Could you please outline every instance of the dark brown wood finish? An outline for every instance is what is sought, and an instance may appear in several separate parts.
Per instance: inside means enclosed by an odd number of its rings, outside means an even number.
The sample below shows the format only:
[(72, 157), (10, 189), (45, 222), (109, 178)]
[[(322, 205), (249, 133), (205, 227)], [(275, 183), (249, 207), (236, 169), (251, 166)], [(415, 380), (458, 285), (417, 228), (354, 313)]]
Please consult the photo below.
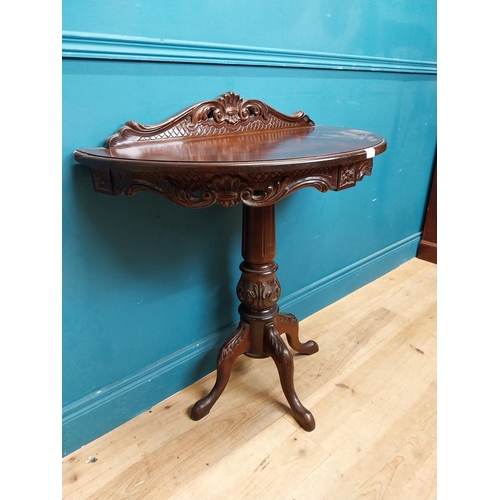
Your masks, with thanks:
[(281, 337), (284, 333), (290, 346), (299, 353), (312, 354), (319, 350), (315, 341), (299, 342), (297, 318), (289, 313), (280, 313), (278, 305), (281, 289), (277, 276), (274, 204), (302, 187), (313, 187), (322, 192), (351, 188), (366, 175), (371, 175), (373, 157), (386, 150), (386, 142), (381, 136), (360, 130), (318, 126), (301, 111), (288, 116), (257, 100), (243, 100), (238, 94), (227, 92), (216, 99), (196, 104), (160, 124), (149, 126), (130, 121), (106, 141), (103, 148), (76, 150), (74, 156), (77, 162), (90, 167), (95, 191), (106, 194), (131, 196), (142, 190), (154, 192), (188, 208), (205, 208), (216, 203), (227, 208), (243, 202), (243, 221), (241, 277), (236, 290), (239, 301), (240, 324), (221, 348), (218, 356), (216, 382), (211, 392), (192, 407), (191, 416), (195, 421), (206, 416), (226, 387), (234, 361), (242, 354), (257, 358), (272, 357), (277, 367), (282, 388), (296, 421), (308, 432), (315, 428), (314, 417), (301, 403), (294, 389), (292, 355)]
[(191, 416), (194, 420), (198, 420), (206, 415), (220, 396), (228, 381), (232, 365), (237, 357), (242, 354), (257, 358), (272, 357), (277, 366), (283, 391), (289, 403), (296, 420), (304, 429), (310, 431), (314, 429), (315, 423), (313, 416), (300, 402), (295, 392), (293, 380), (293, 358), (280, 336), (283, 332), (287, 335), (290, 345), (299, 352), (310, 354), (318, 351), (318, 345), (312, 341), (302, 344), (298, 338), (298, 320), (291, 314), (280, 314), (277, 303), (282, 289), (276, 276), (277, 264), (273, 260), (276, 254), (274, 204), (262, 207), (243, 207), (243, 222), (242, 255), (244, 259), (240, 266), (242, 274), (236, 288), (237, 296), (241, 303), (239, 307), (240, 322), (236, 331), (221, 348), (217, 365), (217, 379), (214, 387), (208, 395), (196, 403), (192, 409)]

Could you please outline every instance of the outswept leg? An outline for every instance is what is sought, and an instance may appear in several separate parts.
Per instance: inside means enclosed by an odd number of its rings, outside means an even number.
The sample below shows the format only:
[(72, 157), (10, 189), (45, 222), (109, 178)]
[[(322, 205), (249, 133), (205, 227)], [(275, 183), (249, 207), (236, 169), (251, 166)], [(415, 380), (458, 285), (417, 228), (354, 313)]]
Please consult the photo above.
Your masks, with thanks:
[(191, 418), (196, 421), (206, 416), (221, 395), (227, 385), (232, 367), (236, 359), (243, 353), (256, 358), (271, 356), (277, 366), (282, 389), (298, 424), (307, 431), (312, 431), (315, 427), (314, 416), (300, 402), (294, 388), (294, 365), (292, 356), (280, 334), (286, 334), (288, 342), (297, 353), (312, 354), (318, 351), (318, 344), (312, 340), (302, 343), (299, 339), (299, 322), (293, 314), (280, 314), (277, 302), (280, 296), (281, 290), (276, 274), (278, 267), (274, 259), (276, 253), (275, 242), (275, 215), (274, 204), (256, 207), (244, 204), (243, 209), (242, 262), (239, 267), (242, 273), (236, 291), (240, 304), (238, 309), (241, 321), (236, 331), (224, 344), (220, 350), (217, 365), (217, 377), (214, 387), (208, 395), (197, 402), (191, 409)]
[(315, 427), (315, 421), (312, 413), (303, 406), (298, 397), (295, 391), (293, 378), (294, 372), (293, 357), (280, 336), (275, 324), (272, 322), (265, 325), (264, 340), (264, 352), (270, 355), (276, 364), (279, 374), (281, 384), (283, 391), (292, 411), (293, 416), (302, 428), (307, 431), (312, 431)]
[(310, 340), (302, 344), (299, 339), (299, 323), (297, 318), (293, 314), (287, 313), (279, 313), (277, 318), (277, 329), (280, 334), (285, 333), (289, 344), (295, 351), (305, 354), (313, 354), (319, 351), (319, 345), (314, 341)]
[(217, 364), (217, 377), (214, 387), (208, 395), (197, 402), (193, 407), (191, 411), (191, 418), (194, 420), (199, 420), (207, 415), (224, 390), (228, 382), (233, 364), (239, 356), (250, 350), (250, 328), (247, 322), (240, 321), (239, 326), (231, 337), (224, 343), (219, 352)]

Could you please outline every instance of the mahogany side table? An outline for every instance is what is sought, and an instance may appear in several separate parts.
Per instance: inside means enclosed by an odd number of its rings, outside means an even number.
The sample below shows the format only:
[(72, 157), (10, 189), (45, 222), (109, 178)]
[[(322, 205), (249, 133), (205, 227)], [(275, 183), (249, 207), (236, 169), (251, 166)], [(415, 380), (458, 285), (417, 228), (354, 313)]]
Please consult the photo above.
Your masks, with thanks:
[(352, 187), (366, 175), (371, 175), (373, 157), (385, 151), (387, 146), (383, 137), (366, 131), (327, 126), (317, 126), (302, 110), (288, 116), (257, 100), (244, 100), (236, 93), (228, 92), (212, 100), (198, 103), (161, 123), (151, 126), (129, 121), (107, 140), (102, 148), (75, 150), (75, 161), (91, 168), (94, 191), (106, 194), (131, 196), (142, 190), (151, 191), (187, 208), (206, 208), (216, 203), (224, 207), (231, 207), (243, 202), (243, 220), (241, 277), (237, 285), (240, 321), (236, 330), (221, 347), (218, 357), (216, 382), (210, 393), (194, 405), (190, 417), (196, 421), (207, 415), (227, 385), (234, 361), (242, 354), (255, 358), (272, 357), (277, 367), (282, 388), (295, 419), (307, 432), (315, 428), (314, 416), (301, 403), (294, 389), (294, 367), (292, 355), (280, 334), (285, 334), (290, 346), (299, 353), (312, 354), (319, 350), (315, 341), (302, 342), (298, 339), (298, 319), (290, 313), (281, 313), (277, 304), (281, 290), (276, 274), (275, 203), (297, 190), (306, 187), (313, 187), (322, 192), (341, 190)]

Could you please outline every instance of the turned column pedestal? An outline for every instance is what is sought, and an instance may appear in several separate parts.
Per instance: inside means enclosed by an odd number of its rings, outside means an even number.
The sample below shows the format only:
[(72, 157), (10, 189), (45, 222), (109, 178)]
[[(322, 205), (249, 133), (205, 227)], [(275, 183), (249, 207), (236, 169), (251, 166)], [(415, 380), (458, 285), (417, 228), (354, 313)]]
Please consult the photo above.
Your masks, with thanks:
[(221, 347), (217, 363), (217, 376), (215, 384), (211, 392), (192, 407), (191, 418), (197, 421), (207, 415), (227, 385), (234, 362), (242, 354), (255, 358), (263, 358), (271, 356), (277, 367), (282, 388), (296, 420), (306, 431), (312, 431), (315, 427), (314, 416), (301, 403), (295, 391), (293, 378), (294, 370), (293, 357), (280, 335), (285, 334), (291, 347), (299, 353), (312, 354), (318, 351), (318, 345), (313, 341), (301, 343), (298, 336), (298, 319), (291, 314), (284, 314), (279, 312), (278, 302), (281, 290), (276, 274), (278, 266), (274, 260), (276, 253), (275, 222), (275, 204), (257, 208), (244, 205), (243, 214), (242, 256), (244, 260), (239, 266), (242, 273), (236, 289), (237, 295), (241, 303), (239, 307), (240, 321), (236, 330)]

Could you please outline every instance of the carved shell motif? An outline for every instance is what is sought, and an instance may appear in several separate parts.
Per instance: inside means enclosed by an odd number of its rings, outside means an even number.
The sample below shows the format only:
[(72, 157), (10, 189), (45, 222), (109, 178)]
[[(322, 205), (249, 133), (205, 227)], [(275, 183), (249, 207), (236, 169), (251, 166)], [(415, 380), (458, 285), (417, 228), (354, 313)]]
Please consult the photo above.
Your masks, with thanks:
[(214, 100), (201, 102), (190, 107), (173, 117), (156, 125), (145, 125), (132, 121), (127, 122), (117, 133), (107, 139), (105, 146), (109, 148), (114, 148), (137, 142), (154, 141), (159, 141), (184, 137), (213, 135), (220, 134), (258, 130), (269, 130), (305, 126), (314, 126), (314, 122), (302, 111), (298, 111), (290, 115), (286, 115), (272, 108), (259, 100), (243, 100), (240, 95), (233, 92), (226, 92)]

